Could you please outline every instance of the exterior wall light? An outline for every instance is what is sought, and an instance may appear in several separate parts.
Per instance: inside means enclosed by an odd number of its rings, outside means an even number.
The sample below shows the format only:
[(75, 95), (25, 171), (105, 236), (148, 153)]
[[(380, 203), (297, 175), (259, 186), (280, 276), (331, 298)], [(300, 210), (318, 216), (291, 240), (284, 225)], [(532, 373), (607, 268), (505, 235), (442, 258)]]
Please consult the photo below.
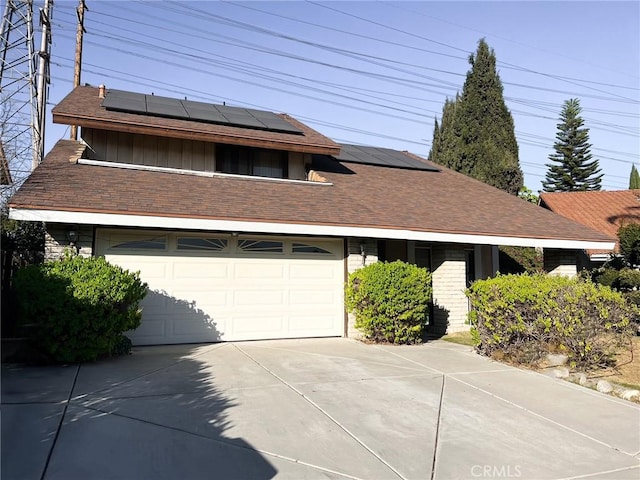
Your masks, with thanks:
[(66, 235), (68, 241), (70, 245), (75, 247), (77, 243), (78, 239), (78, 230), (77, 226), (73, 226), (67, 230)]

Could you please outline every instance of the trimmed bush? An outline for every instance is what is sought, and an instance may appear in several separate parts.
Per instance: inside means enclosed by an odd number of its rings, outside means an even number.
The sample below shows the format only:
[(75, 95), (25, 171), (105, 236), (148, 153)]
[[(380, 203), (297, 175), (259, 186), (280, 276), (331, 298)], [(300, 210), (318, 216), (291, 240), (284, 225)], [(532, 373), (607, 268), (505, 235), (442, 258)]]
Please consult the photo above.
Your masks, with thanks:
[(117, 266), (108, 263), (104, 258), (68, 256), (62, 260), (29, 266), (18, 271), (14, 281), (14, 286), (23, 324), (28, 327), (28, 335), (34, 347), (54, 362), (75, 362), (92, 361), (104, 356), (128, 353), (132, 343), (122, 333), (139, 327), (141, 320), (139, 303), (146, 294), (146, 284), (140, 281), (139, 274), (129, 272)]
[(377, 342), (388, 342), (398, 344), (412, 344), (422, 342), (424, 329), (427, 322), (432, 290), (431, 285), (431, 275), (427, 269), (399, 261), (390, 263), (378, 262), (353, 272), (349, 277), (346, 289), (346, 305), (349, 312), (355, 314), (355, 325), (363, 334), (366, 339)]
[(469, 315), (473, 334), (480, 352), (490, 356), (500, 356), (519, 364), (535, 364), (544, 358), (547, 353), (560, 352), (568, 354), (571, 366), (589, 369), (614, 364), (614, 355), (621, 346), (629, 344), (634, 329), (629, 325), (638, 312), (637, 308), (626, 301), (621, 294), (608, 287), (595, 284), (588, 280), (538, 274), (524, 275), (499, 275), (494, 278), (475, 282), (466, 292), (471, 302), (472, 309)]

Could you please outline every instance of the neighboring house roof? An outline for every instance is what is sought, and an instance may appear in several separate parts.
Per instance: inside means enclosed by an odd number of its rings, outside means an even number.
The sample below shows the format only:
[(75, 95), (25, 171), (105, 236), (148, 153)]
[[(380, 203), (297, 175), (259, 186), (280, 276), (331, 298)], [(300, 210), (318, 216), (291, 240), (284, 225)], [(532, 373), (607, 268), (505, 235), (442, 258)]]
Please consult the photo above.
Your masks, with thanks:
[[(558, 214), (587, 226), (611, 237), (617, 237), (617, 233), (620, 226), (626, 223), (640, 223), (640, 190), (622, 190), (616, 191), (563, 192), (540, 193), (541, 205)], [(612, 249), (607, 250), (588, 250), (589, 256), (611, 253)], [(619, 245), (616, 241), (614, 252), (619, 252)]]
[(169, 173), (138, 166), (123, 169), (107, 162), (79, 161), (84, 146), (80, 141), (60, 140), (10, 201), (13, 218), (57, 222), (181, 229), (240, 231), (267, 233), (386, 238), (463, 243), (534, 246), (578, 249), (611, 247), (615, 239), (483, 183), (406, 153), (408, 159), (421, 160), (432, 168), (425, 170), (387, 167), (337, 160), (331, 156), (315, 155), (312, 167), (327, 183), (265, 179), (218, 175)]
[(0, 185), (12, 185), (12, 179), (7, 159), (6, 158), (3, 145), (0, 140)]
[[(340, 150), (339, 145), (316, 131), (285, 114), (280, 114), (279, 117), (296, 129), (301, 130), (302, 134), (243, 128), (239, 126), (221, 124), (144, 114), (139, 114), (108, 109), (102, 106), (104, 99), (100, 97), (98, 87), (81, 86), (76, 88), (52, 109), (53, 122), (84, 127), (125, 132), (247, 146), (307, 153), (328, 154), (337, 154)], [(105, 95), (109, 97), (109, 89)]]

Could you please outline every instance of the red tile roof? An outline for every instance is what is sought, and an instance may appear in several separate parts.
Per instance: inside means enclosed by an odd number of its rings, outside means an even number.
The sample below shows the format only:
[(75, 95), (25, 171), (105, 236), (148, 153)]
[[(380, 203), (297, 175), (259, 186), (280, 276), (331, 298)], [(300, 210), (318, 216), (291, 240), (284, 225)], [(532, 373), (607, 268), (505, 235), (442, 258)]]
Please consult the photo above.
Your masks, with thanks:
[(303, 135), (245, 128), (234, 126), (192, 121), (107, 110), (102, 105), (103, 99), (99, 97), (99, 89), (94, 87), (81, 86), (76, 88), (68, 95), (52, 110), (54, 122), (71, 125), (134, 133), (248, 146), (307, 153), (328, 154), (337, 154), (340, 150), (339, 145), (316, 131), (285, 114), (278, 115), (284, 120), (303, 132)]
[[(544, 193), (540, 195), (541, 205), (558, 214), (587, 226), (612, 237), (617, 237), (617, 232), (620, 226), (625, 223), (640, 223), (640, 190), (623, 190), (617, 191), (567, 192)], [(590, 251), (589, 254), (606, 253), (607, 251)], [(616, 242), (615, 252), (619, 252), (619, 246)]]
[(79, 158), (80, 142), (61, 140), (51, 151), (9, 203), (13, 209), (51, 210), (165, 217), (278, 223), (287, 224), (352, 227), (524, 238), (612, 242), (612, 238), (480, 182), (437, 165), (438, 171), (421, 171), (341, 162), (323, 156), (315, 160), (314, 168), (333, 185), (320, 186), (307, 182), (283, 182), (225, 177), (208, 177), (116, 168), (72, 163), (69, 158)]

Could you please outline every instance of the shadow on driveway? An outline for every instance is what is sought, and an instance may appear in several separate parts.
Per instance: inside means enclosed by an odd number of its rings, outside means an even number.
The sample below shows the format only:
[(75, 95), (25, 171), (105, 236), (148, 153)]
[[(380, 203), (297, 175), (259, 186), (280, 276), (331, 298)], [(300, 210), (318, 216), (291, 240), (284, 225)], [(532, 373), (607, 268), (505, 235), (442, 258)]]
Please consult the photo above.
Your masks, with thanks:
[(240, 478), (269, 479), (277, 475), (274, 466), (242, 438), (224, 436), (230, 425), (226, 412), (235, 405), (233, 397), (222, 393), (216, 385), (216, 367), (200, 360), (223, 344), (203, 346), (173, 346), (135, 349), (134, 355), (104, 360), (93, 364), (51, 367), (2, 366), (2, 479), (89, 479), (93, 478), (154, 479)]

